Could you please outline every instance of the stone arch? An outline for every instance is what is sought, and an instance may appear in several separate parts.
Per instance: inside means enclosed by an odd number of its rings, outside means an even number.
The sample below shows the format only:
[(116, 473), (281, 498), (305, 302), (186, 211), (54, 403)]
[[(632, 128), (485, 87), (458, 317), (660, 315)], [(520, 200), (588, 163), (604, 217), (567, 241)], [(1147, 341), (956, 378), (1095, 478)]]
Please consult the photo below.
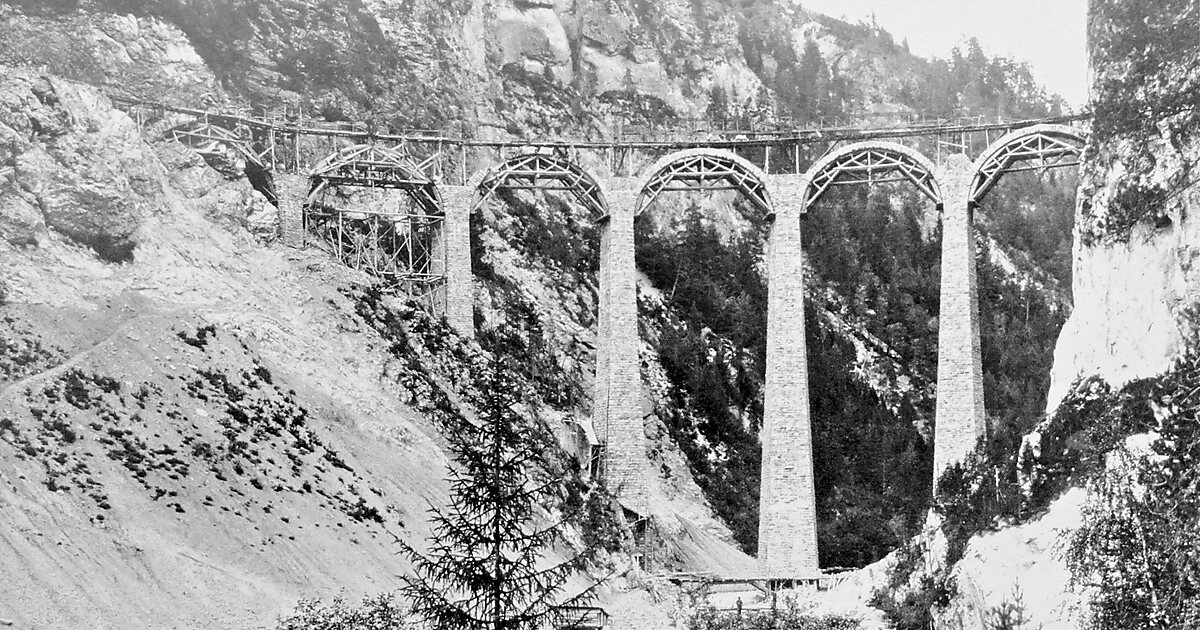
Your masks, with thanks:
[(478, 192), (478, 198), (471, 208), (474, 213), (476, 203), (481, 203), (500, 188), (569, 192), (592, 213), (594, 219), (598, 220), (608, 215), (608, 205), (602, 187), (586, 170), (570, 159), (546, 150), (534, 150), (514, 155), (495, 167), (475, 173), (467, 183), (467, 187)]
[[(882, 141), (869, 141), (850, 144), (835, 150), (824, 156), (812, 165), (806, 174), (807, 183), (802, 204), (802, 213), (806, 213), (808, 207), (817, 202), (831, 186), (864, 183), (877, 183), (891, 181), (909, 181), (940, 207), (942, 203), (942, 194), (936, 178), (937, 166), (919, 151), (897, 143)], [(883, 174), (882, 180), (875, 177)]]
[[(973, 176), (969, 200), (972, 205), (979, 205), (990, 190), (996, 185), (1003, 174), (1015, 170), (1036, 170), (1077, 165), (1088, 137), (1081, 131), (1068, 125), (1052, 124), (1040, 124), (1015, 130), (1003, 136), (993, 143), (977, 158), (972, 166)], [(1017, 163), (1037, 161), (1038, 165), (1013, 168)]]
[(344, 148), (326, 157), (312, 169), (309, 175), (311, 185), (308, 199), (309, 203), (328, 186), (342, 185), (403, 190), (416, 202), (427, 215), (438, 216), (444, 214), (437, 185), (411, 158), (396, 149), (372, 144), (361, 144)]
[[(445, 215), (438, 186), (412, 159), (397, 149), (373, 144), (361, 144), (346, 147), (324, 158), (309, 174), (309, 188), (303, 208), (303, 226), (306, 231), (317, 233), (330, 248), (336, 259), (343, 264), (381, 278), (395, 286), (411, 298), (423, 302), (435, 315), (446, 312), (447, 249), (443, 232)], [(342, 210), (326, 202), (326, 193), (339, 186), (400, 190), (414, 203), (406, 210), (363, 209)]]
[(711, 148), (698, 148), (678, 151), (665, 155), (648, 168), (638, 184), (639, 198), (633, 213), (638, 214), (652, 203), (663, 191), (678, 190), (687, 191), (732, 189), (740, 192), (766, 214), (771, 215), (773, 211), (767, 174), (751, 162), (731, 151)]

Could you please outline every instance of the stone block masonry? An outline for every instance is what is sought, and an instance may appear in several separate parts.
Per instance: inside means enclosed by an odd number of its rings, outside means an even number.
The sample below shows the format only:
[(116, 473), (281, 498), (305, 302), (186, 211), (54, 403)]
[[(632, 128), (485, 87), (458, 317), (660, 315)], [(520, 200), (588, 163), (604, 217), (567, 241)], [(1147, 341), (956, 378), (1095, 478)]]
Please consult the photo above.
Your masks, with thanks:
[(642, 410), (642, 393), (639, 350), (641, 346), (638, 325), (634, 230), (634, 217), (640, 195), (638, 190), (615, 190), (606, 193), (609, 213), (602, 226), (600, 263), (597, 353), (593, 426), (604, 448), (604, 482), (625, 507), (646, 516), (649, 510), (648, 483), (649, 470)]
[(807, 370), (807, 354), (804, 315), (803, 253), (801, 243), (801, 205), (808, 180), (796, 177), (772, 178), (770, 191), (775, 212), (768, 248), (768, 320), (764, 419), (760, 437), (762, 451), (758, 558), (764, 576), (785, 579), (817, 575), (819, 570), (812, 454), (812, 439)]
[(276, 173), (273, 182), (275, 189), (279, 220), (279, 237), (283, 244), (290, 247), (303, 247), (305, 237), (304, 233), (303, 216), (304, 208), (310, 188), (309, 178), (305, 175), (284, 173)]
[(986, 433), (979, 323), (975, 241), (969, 200), (974, 170), (965, 155), (952, 155), (939, 168), (938, 178), (942, 193), (942, 240), (937, 382), (934, 448), (934, 487), (946, 469), (964, 459)]
[(444, 213), (443, 238), (446, 256), (445, 276), (446, 280), (446, 300), (445, 315), (448, 321), (462, 336), (474, 336), (474, 288), (470, 249), (470, 215), (479, 196), (477, 188), (468, 186), (443, 186), (439, 188)]

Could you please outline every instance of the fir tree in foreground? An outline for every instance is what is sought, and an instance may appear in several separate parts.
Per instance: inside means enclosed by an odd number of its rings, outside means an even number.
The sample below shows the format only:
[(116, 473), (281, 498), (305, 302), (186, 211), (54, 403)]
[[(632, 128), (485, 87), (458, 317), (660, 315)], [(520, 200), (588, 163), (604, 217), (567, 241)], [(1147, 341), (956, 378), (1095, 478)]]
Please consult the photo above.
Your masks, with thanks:
[(445, 509), (431, 509), (433, 532), (430, 549), (425, 555), (398, 541), (416, 569), (403, 590), (412, 602), (413, 611), (436, 630), (522, 630), (575, 625), (571, 607), (587, 605), (592, 597), (592, 589), (561, 600), (568, 577), (582, 564), (579, 558), (556, 564), (549, 563), (547, 553), (562, 534), (563, 521), (541, 529), (534, 527), (535, 506), (549, 504), (562, 480), (548, 477), (542, 453), (529, 422), (515, 410), (518, 401), (527, 399), (499, 356), (490, 363), (476, 407), (479, 416), (475, 422), (464, 420), (447, 432), (450, 453), (457, 464), (450, 469), (450, 503)]

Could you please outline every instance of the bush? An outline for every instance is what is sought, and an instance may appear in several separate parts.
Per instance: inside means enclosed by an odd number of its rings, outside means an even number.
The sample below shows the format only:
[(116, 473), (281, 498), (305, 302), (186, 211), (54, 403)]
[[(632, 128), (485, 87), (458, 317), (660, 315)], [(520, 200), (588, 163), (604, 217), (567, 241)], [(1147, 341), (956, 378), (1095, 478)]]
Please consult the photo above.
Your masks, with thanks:
[[(1066, 557), (1074, 583), (1091, 589), (1090, 616), (1085, 626), (1091, 630), (1138, 628), (1200, 628), (1200, 473), (1200, 356), (1192, 352), (1163, 377), (1137, 383), (1138, 401), (1150, 410), (1150, 453), (1135, 455), (1122, 448), (1116, 464), (1092, 480), (1081, 527), (1072, 534)], [(1146, 417), (1126, 418), (1126, 426), (1144, 426)], [(1122, 415), (1143, 410), (1127, 405), (1119, 410)]]
[(947, 606), (957, 593), (957, 584), (944, 570), (933, 575), (924, 576), (916, 588), (910, 589), (879, 589), (873, 594), (871, 605), (884, 613), (897, 630), (926, 630), (932, 626), (933, 619), (932, 615), (934, 608)]
[(985, 630), (1032, 630), (1031, 621), (1026, 615), (1023, 593), (1018, 586), (1013, 590), (1012, 597), (988, 609), (985, 621)]
[(619, 552), (632, 545), (628, 530), (621, 525), (623, 516), (615, 499), (602, 485), (596, 485), (589, 493), (584, 504), (581, 527), (584, 545), (591, 551), (602, 549), (609, 552)]
[(327, 605), (323, 605), (317, 600), (300, 600), (292, 614), (285, 618), (281, 618), (276, 626), (276, 630), (399, 630), (411, 628), (406, 622), (406, 615), (396, 603), (393, 594), (387, 593), (364, 599), (360, 607), (349, 606), (341, 596), (336, 597)]
[(811, 615), (800, 611), (790, 600), (787, 606), (779, 610), (720, 611), (710, 607), (701, 608), (685, 621), (685, 630), (855, 630), (861, 627), (861, 622), (853, 618), (836, 615)]

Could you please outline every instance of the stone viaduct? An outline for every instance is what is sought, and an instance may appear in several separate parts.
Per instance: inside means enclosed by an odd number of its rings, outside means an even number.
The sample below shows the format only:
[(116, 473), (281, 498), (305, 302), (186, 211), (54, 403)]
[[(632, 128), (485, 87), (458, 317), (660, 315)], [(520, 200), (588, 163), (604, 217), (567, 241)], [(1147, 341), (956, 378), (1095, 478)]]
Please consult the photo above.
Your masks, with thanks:
[[(465, 186), (438, 186), (405, 157), (370, 154), (376, 172), (388, 172), (380, 165), (394, 163), (394, 186), (407, 190), (427, 216), (442, 215), (443, 226), (428, 273), (444, 276), (442, 312), (459, 331), (473, 335), (473, 284), (470, 259), (469, 224), (471, 214), (499, 188), (555, 190), (570, 192), (602, 227), (593, 427), (602, 445), (602, 476), (630, 511), (649, 514), (648, 464), (642, 415), (633, 219), (662, 193), (679, 190), (737, 189), (772, 224), (768, 241), (768, 321), (759, 536), (759, 563), (764, 577), (791, 579), (819, 575), (804, 314), (802, 226), (825, 192), (834, 186), (902, 180), (910, 182), (940, 210), (942, 224), (941, 286), (933, 482), (949, 466), (964, 459), (986, 432), (976, 278), (976, 248), (972, 225), (974, 211), (1005, 171), (1076, 164), (1085, 139), (1076, 128), (1058, 125), (1036, 125), (1005, 134), (974, 162), (957, 153), (936, 164), (915, 150), (894, 142), (859, 142), (833, 150), (800, 175), (771, 175), (729, 150), (696, 148), (665, 155), (636, 178), (597, 179), (573, 162), (548, 152), (521, 153), (471, 177)], [(338, 173), (337, 165), (350, 169), (367, 151), (357, 146), (335, 156), (313, 171), (306, 201), (310, 226), (317, 218), (315, 199), (327, 185), (363, 180), (362, 173)]]
[[(799, 579), (819, 575), (804, 313), (805, 292), (801, 238), (804, 222), (819, 218), (819, 201), (831, 187), (892, 181), (910, 182), (939, 210), (942, 222), (941, 269), (934, 478), (970, 453), (987, 430), (981, 364), (973, 214), (1004, 172), (1077, 165), (1085, 138), (1078, 128), (1057, 124), (1030, 124), (996, 139), (974, 162), (956, 153), (936, 163), (912, 148), (890, 141), (862, 141), (833, 148), (803, 173), (770, 174), (729, 149), (691, 148), (666, 154), (635, 177), (599, 179), (559, 153), (537, 149), (522, 151), (466, 179), (465, 185), (441, 185), (401, 151), (368, 144), (351, 146), (331, 154), (307, 175), (275, 176), (284, 239), (323, 238), (340, 262), (392, 279), (446, 318), (462, 334), (474, 334), (469, 220), (499, 188), (569, 191), (601, 227), (598, 322), (593, 426), (602, 448), (602, 476), (626, 508), (643, 515), (649, 514), (649, 471), (642, 415), (633, 219), (665, 192), (731, 189), (740, 192), (771, 224), (767, 248), (768, 314), (765, 410), (761, 434), (762, 454), (759, 543), (760, 572), (769, 579)], [(322, 194), (339, 185), (403, 189), (412, 203), (406, 212), (341, 211), (322, 200)], [(390, 239), (383, 257), (373, 244)]]

